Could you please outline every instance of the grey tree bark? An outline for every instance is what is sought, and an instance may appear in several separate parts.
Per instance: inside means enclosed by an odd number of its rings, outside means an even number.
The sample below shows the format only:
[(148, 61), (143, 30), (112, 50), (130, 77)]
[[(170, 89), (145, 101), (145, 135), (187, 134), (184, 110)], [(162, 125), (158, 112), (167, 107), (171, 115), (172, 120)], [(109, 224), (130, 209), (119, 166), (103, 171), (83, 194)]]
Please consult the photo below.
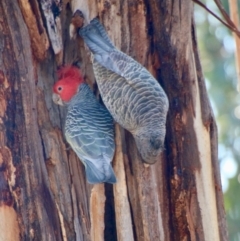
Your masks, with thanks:
[[(82, 5), (82, 0), (63, 1), (55, 0), (1, 0), (0, 5), (0, 234), (0, 240), (8, 241), (27, 240), (40, 240), (125, 241), (163, 241), (196, 240), (207, 241), (228, 240), (217, 156), (217, 129), (207, 94), (199, 59), (193, 15), (193, 5), (192, 1), (148, 0), (121, 0), (117, 1), (89, 0)], [(55, 105), (51, 99), (52, 86), (56, 78), (56, 69), (63, 64), (69, 64), (78, 61), (88, 83), (97, 94), (89, 53), (80, 39), (69, 40), (69, 28), (72, 12), (81, 7), (87, 7), (91, 18), (98, 15), (116, 46), (148, 68), (161, 84), (167, 93), (170, 103), (167, 124), (166, 149), (161, 158), (156, 164), (149, 166), (143, 164), (131, 135), (116, 124), (116, 152), (113, 164), (118, 180), (116, 185), (105, 184), (93, 185), (86, 183), (84, 168), (74, 153), (68, 146), (62, 133), (64, 122), (64, 110)]]

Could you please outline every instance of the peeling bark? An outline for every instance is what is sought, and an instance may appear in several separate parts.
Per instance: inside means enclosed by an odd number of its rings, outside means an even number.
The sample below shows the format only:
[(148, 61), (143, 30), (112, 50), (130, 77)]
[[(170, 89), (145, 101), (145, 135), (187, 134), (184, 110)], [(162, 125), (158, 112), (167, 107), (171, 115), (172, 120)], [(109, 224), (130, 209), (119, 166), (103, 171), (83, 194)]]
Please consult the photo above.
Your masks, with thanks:
[(124, 162), (125, 156), (123, 151), (122, 140), (124, 140), (123, 132), (118, 124), (117, 126), (116, 124), (116, 134), (115, 132), (116, 138), (115, 137), (116, 148), (114, 162), (114, 169), (117, 179), (117, 183), (113, 186), (114, 192), (114, 202), (115, 206), (116, 224), (118, 241), (125, 241), (123, 240), (133, 241), (134, 239), (133, 231), (132, 227), (133, 225), (132, 220), (129, 200), (128, 196), (128, 192), (126, 184), (126, 175), (125, 171)]
[(21, 9), (23, 16), (29, 32), (32, 49), (32, 51), (35, 57), (39, 60), (44, 60), (46, 57), (47, 51), (49, 47), (49, 43), (47, 34), (44, 26), (43, 23), (40, 11), (38, 4), (38, 2), (34, 0), (34, 1), (23, 0), (19, 0), (19, 5)]
[[(155, 1), (122, 0), (118, 1), (74, 0), (70, 1), (44, 0), (39, 1), (33, 0), (1, 0), (0, 5), (0, 222), (0, 240), (57, 240), (75, 240), (88, 241), (92, 240), (145, 241), (159, 240), (163, 241), (196, 240), (206, 241), (227, 240), (227, 234), (217, 155), (217, 133), (216, 126), (207, 95), (198, 54), (193, 17), (193, 7), (191, 2), (163, 0)], [(56, 78), (55, 74), (58, 66), (78, 61), (87, 82), (96, 94), (97, 91), (89, 53), (80, 39), (70, 41), (69, 28), (72, 12), (82, 8), (88, 15), (89, 20), (98, 15), (116, 46), (146, 66), (162, 85), (169, 97), (170, 107), (167, 123), (166, 149), (159, 161), (151, 166), (144, 165), (131, 135), (116, 124), (116, 151), (113, 163), (118, 182), (115, 186), (107, 184), (91, 185), (87, 183), (83, 166), (66, 142), (62, 132), (64, 124), (65, 109), (54, 105), (51, 98), (52, 86)]]
[(48, 34), (51, 44), (53, 50), (55, 54), (59, 54), (62, 50), (62, 38), (61, 21), (59, 17), (61, 10), (61, 5), (60, 0), (40, 0), (40, 4), (45, 20), (47, 27)]
[(102, 184), (97, 184), (92, 188), (90, 200), (90, 207), (91, 227), (91, 240), (94, 241), (104, 241), (104, 230), (105, 226), (104, 221), (104, 210), (105, 202), (106, 198), (104, 192), (104, 185)]

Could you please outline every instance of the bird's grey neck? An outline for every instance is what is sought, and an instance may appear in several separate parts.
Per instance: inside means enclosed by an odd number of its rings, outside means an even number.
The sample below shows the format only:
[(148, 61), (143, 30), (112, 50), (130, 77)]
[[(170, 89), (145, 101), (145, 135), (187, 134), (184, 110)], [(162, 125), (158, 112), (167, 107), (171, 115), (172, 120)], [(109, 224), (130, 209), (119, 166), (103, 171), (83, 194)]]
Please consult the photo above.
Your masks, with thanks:
[(78, 91), (76, 95), (67, 103), (68, 107), (72, 106), (76, 103), (82, 102), (81, 101), (81, 100), (85, 102), (91, 99), (92, 99), (93, 95), (93, 94), (90, 88), (87, 84), (83, 83), (85, 84), (81, 84), (78, 88)]

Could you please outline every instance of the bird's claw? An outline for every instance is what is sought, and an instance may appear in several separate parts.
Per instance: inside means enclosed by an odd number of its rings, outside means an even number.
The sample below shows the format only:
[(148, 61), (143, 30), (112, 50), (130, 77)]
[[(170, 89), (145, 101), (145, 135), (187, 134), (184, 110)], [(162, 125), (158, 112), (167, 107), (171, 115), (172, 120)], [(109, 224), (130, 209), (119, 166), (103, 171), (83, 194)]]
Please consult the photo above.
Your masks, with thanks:
[(84, 26), (84, 16), (82, 12), (78, 8), (74, 13), (72, 17), (69, 31), (70, 33), (70, 37), (71, 39), (75, 39), (77, 35), (78, 30)]

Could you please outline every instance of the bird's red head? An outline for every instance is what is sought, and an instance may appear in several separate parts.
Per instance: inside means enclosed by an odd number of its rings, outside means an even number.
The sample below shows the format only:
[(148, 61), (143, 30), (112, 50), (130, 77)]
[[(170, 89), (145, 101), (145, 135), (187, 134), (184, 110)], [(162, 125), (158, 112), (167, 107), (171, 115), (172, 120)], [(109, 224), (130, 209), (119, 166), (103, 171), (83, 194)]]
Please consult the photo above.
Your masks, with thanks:
[(66, 102), (70, 101), (73, 96), (77, 93), (79, 85), (85, 82), (78, 68), (73, 66), (64, 66), (66, 67), (62, 67), (58, 72), (58, 76), (59, 80), (54, 84), (53, 89), (53, 93), (59, 96), (62, 101)]

